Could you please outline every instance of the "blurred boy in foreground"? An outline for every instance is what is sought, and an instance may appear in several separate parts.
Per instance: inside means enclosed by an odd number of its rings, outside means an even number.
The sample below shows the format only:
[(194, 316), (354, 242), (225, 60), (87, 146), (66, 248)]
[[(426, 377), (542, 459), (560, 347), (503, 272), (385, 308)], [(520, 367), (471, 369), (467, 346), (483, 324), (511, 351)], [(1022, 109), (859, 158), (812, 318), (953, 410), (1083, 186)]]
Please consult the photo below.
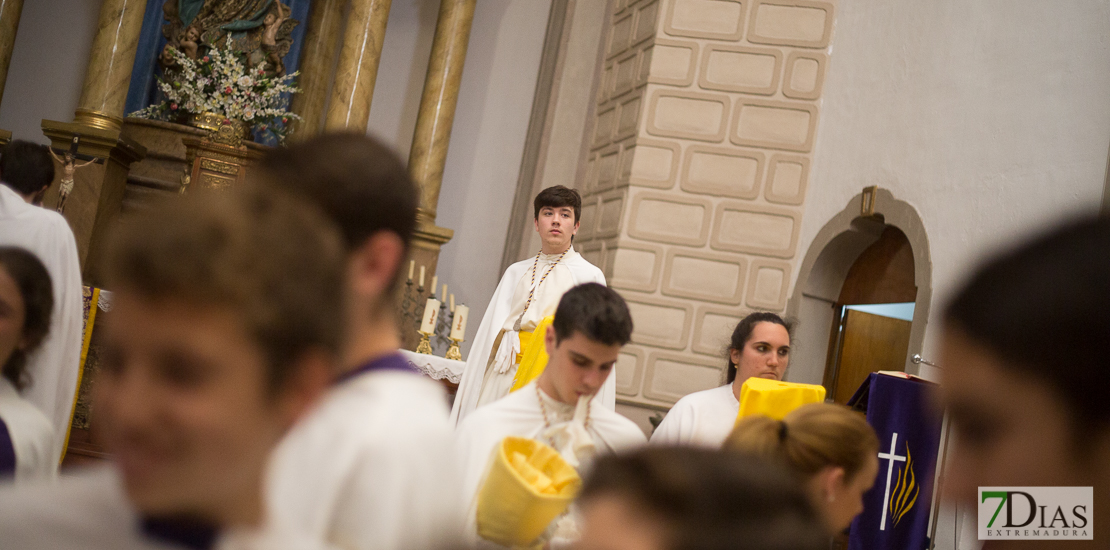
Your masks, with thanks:
[(93, 409), (112, 464), (63, 478), (56, 485), (25, 485), (0, 491), (0, 548), (40, 549), (251, 548), (317, 548), (316, 544), (293, 533), (264, 533), (263, 472), (273, 446), (326, 388), (340, 336), (341, 271), (339, 238), (319, 215), (279, 194), (235, 191), (212, 196), (190, 196), (166, 209), (147, 214), (126, 227), (113, 244), (106, 267), (107, 285), (115, 292), (112, 316), (107, 322), (101, 370), (95, 383)]

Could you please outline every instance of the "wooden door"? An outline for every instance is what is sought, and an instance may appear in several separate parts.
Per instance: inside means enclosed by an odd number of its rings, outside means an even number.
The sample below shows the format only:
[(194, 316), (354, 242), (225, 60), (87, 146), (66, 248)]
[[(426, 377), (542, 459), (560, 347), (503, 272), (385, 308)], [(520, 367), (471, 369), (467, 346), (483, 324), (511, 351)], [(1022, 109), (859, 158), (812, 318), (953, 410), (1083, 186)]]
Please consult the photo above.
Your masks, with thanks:
[(881, 370), (904, 371), (906, 355), (908, 351), (911, 322), (854, 310), (845, 310), (839, 347), (835, 359), (835, 377), (830, 392), (837, 403), (845, 404), (870, 373)]

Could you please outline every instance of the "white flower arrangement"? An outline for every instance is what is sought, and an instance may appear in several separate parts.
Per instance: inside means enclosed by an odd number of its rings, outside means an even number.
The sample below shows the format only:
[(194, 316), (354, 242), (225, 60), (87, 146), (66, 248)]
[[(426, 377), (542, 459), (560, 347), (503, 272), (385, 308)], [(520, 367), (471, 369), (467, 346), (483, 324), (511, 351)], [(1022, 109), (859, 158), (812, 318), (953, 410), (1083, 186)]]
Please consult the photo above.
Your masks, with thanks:
[(284, 140), (288, 123), (300, 117), (288, 111), (286, 95), (300, 92), (292, 83), (299, 72), (276, 78), (265, 74), (265, 61), (252, 68), (247, 67), (244, 53), (231, 50), (232, 41), (229, 35), (226, 50), (213, 48), (199, 59), (191, 59), (178, 49), (169, 48), (176, 64), (171, 81), (159, 76), (158, 85), (166, 98), (163, 102), (135, 112), (131, 116), (158, 120), (175, 121), (187, 114), (211, 113), (224, 117), (227, 124), (236, 119), (263, 131), (271, 132), (280, 141)]

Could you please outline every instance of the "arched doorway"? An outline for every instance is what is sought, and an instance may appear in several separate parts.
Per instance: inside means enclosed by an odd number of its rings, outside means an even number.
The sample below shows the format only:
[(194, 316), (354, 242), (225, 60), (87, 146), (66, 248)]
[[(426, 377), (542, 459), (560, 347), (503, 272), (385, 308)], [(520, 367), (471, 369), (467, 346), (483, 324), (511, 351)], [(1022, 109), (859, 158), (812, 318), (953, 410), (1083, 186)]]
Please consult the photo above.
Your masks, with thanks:
[(916, 375), (918, 367), (909, 358), (921, 349), (931, 298), (931, 265), (928, 242), (922, 222), (913, 207), (883, 189), (869, 188), (854, 198), (820, 230), (805, 254), (787, 313), (798, 321), (789, 377), (792, 381), (826, 385), (829, 397), (844, 403), (868, 373), (877, 370), (900, 370)]
[(914, 283), (912, 246), (903, 232), (896, 227), (887, 225), (878, 239), (862, 252), (849, 269), (837, 300), (833, 305), (833, 319), (823, 381), (828, 393), (836, 402), (845, 404), (869, 373), (884, 370), (904, 371), (903, 360), (907, 352), (917, 289)]

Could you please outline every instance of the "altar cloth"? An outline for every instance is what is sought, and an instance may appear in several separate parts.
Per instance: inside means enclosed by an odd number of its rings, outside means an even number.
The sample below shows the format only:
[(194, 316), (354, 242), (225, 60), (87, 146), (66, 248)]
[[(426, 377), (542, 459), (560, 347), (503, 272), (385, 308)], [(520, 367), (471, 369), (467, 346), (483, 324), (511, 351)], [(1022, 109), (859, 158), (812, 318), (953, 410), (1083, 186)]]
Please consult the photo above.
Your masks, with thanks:
[(446, 380), (457, 385), (460, 381), (466, 364), (464, 361), (448, 359), (434, 355), (422, 354), (407, 350), (399, 350), (403, 357), (416, 369), (423, 374), (435, 380)]

